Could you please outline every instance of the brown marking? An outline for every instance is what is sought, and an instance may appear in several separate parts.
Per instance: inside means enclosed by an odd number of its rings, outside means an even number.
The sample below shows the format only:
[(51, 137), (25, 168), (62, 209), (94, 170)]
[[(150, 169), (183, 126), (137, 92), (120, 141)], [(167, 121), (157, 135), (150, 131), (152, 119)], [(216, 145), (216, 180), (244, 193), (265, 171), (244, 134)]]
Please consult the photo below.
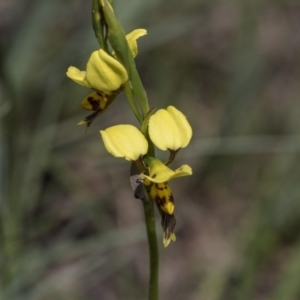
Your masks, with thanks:
[(162, 190), (167, 190), (168, 188), (166, 183), (165, 182), (163, 187), (159, 187), (159, 184), (157, 183), (155, 183), (155, 186), (157, 190), (164, 191)]
[(163, 187), (159, 187), (159, 184), (157, 183), (155, 183), (155, 186), (157, 190), (163, 191), (165, 188)]
[(161, 198), (157, 196), (156, 195), (155, 199), (154, 199), (159, 206), (163, 206), (166, 202), (166, 197), (162, 196), (164, 197)]
[(95, 99), (96, 98), (90, 97), (88, 97), (87, 100), (92, 107), (92, 108), (94, 111), (98, 111), (100, 107), (100, 101)]

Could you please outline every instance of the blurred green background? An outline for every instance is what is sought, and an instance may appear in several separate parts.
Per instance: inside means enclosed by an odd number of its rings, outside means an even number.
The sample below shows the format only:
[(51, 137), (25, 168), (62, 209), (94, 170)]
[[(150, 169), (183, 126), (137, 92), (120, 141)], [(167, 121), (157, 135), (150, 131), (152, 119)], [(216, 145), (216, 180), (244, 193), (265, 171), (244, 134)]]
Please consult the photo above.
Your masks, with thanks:
[[(116, 12), (127, 33), (136, 28), (146, 28), (149, 34), (139, 40), (139, 54), (136, 61), (152, 106), (161, 108), (171, 104), (184, 111), (193, 126), (194, 135), (190, 146), (179, 153), (174, 168), (186, 163), (193, 167), (194, 175), (171, 182), (176, 204), (177, 241), (164, 250), (161, 242), (162, 236), (157, 213), (160, 254), (160, 299), (183, 300), (295, 300), (300, 299), (300, 32), (300, 1), (262, 0), (217, 1), (209, 0), (165, 1), (115, 0)], [(83, 69), (91, 52), (98, 48), (91, 24), (91, 0), (0, 0), (0, 225), (0, 300), (88, 300), (146, 299), (148, 276), (148, 251), (141, 203), (133, 197), (129, 182), (129, 162), (111, 157), (105, 150), (98, 131), (112, 125), (123, 123), (137, 124), (123, 96), (119, 97), (105, 114), (97, 119), (85, 135), (84, 127), (75, 125), (89, 113), (78, 106), (89, 91), (68, 79), (64, 74), (71, 64)]]

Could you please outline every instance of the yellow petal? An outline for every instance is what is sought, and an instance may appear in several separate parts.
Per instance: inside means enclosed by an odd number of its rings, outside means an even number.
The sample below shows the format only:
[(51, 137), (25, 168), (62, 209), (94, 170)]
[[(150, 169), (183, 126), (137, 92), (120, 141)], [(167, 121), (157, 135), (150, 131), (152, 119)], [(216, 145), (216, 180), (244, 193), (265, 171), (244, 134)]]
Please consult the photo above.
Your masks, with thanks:
[(128, 34), (127, 33), (126, 38), (133, 56), (134, 58), (138, 53), (138, 49), (136, 40), (140, 37), (146, 35), (147, 33), (148, 32), (144, 29), (137, 29), (135, 30), (134, 30)]
[(192, 131), (191, 127), (186, 118), (184, 114), (183, 114), (173, 106), (170, 106), (166, 109), (161, 109), (156, 112), (150, 119), (149, 124), (149, 134), (151, 139), (156, 146), (163, 151), (167, 150), (171, 150), (175, 151), (179, 149), (187, 146), (192, 136)]
[(140, 155), (146, 154), (148, 149), (148, 143), (146, 139), (142, 133), (135, 127), (131, 125), (118, 125), (107, 128), (106, 130), (100, 131), (106, 150), (114, 156), (117, 157), (123, 157), (127, 160), (134, 161), (138, 159)]
[(150, 118), (149, 125), (149, 134), (151, 139), (156, 146), (160, 149), (164, 151), (169, 150), (175, 150), (179, 149), (181, 145), (179, 137), (180, 135), (179, 131), (174, 120), (168, 112), (168, 111), (164, 109), (160, 109)]
[(178, 128), (180, 136), (181, 144), (181, 148), (185, 148), (189, 143), (191, 139), (192, 135), (192, 129), (185, 115), (173, 106), (169, 106), (168, 108), (167, 106), (167, 110), (172, 117), (176, 124)]
[(87, 64), (86, 75), (86, 80), (90, 86), (94, 89), (105, 93), (109, 93), (118, 89), (123, 84), (128, 80), (128, 76), (126, 71), (122, 64), (114, 58), (106, 53), (104, 50), (100, 49), (101, 50), (93, 52)]
[(91, 88), (90, 87), (90, 86), (86, 80), (85, 77), (85, 71), (81, 71), (75, 67), (71, 66), (70, 66), (67, 71), (66, 73), (67, 77), (68, 77), (77, 83), (83, 86)]
[(148, 157), (144, 159), (147, 163), (149, 168), (149, 175), (142, 174), (141, 177), (146, 178), (152, 182), (157, 183), (161, 183), (166, 182), (177, 177), (192, 175), (192, 170), (188, 165), (184, 165), (174, 171), (165, 165), (158, 159)]

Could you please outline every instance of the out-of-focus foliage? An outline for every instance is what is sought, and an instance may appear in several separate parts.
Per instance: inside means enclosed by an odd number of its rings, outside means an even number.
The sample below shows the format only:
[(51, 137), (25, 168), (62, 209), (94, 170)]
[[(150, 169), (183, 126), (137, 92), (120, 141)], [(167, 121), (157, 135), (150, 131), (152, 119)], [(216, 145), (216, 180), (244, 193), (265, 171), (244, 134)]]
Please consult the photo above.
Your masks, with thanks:
[[(136, 60), (152, 106), (164, 108), (171, 103), (186, 114), (193, 126), (194, 136), (190, 147), (178, 154), (178, 166), (183, 162), (193, 166), (194, 175), (171, 186), (176, 196), (177, 241), (165, 250), (161, 245), (160, 299), (225, 300), (295, 300), (300, 298), (300, 87), (300, 2), (295, 0), (225, 1), (190, 0), (186, 1), (163, 1), (115, 0), (116, 11), (127, 32), (135, 28), (146, 28), (149, 34), (139, 42), (139, 54)], [(90, 53), (98, 48), (91, 24), (91, 1), (81, 0), (58, 1), (2, 0), (0, 4), (0, 169), (0, 252), (1, 300), (26, 300), (145, 299), (148, 276), (148, 252), (141, 203), (133, 197), (130, 187), (128, 165), (121, 160), (115, 160), (104, 150), (98, 130), (124, 122), (137, 125), (124, 98), (120, 96), (106, 113), (97, 119), (86, 134), (76, 123), (87, 115), (79, 106), (87, 90), (76, 85), (64, 75), (68, 67), (73, 64), (83, 69)]]

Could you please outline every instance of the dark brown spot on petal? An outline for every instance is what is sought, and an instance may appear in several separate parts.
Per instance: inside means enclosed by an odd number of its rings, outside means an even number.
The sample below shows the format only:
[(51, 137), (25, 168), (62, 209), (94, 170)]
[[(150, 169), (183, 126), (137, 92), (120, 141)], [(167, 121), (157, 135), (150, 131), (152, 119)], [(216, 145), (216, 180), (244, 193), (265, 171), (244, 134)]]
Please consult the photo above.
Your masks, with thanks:
[(161, 197), (156, 196), (154, 200), (155, 200), (155, 201), (159, 206), (163, 206), (166, 202), (166, 197), (164, 196), (160, 198)]
[(172, 194), (170, 195), (168, 200), (173, 203), (174, 203), (174, 199)]
[(100, 107), (100, 101), (92, 97), (88, 97), (87, 100), (92, 107), (93, 110), (96, 111), (101, 109), (99, 109)]
[(165, 188), (166, 187), (160, 187), (160, 184), (156, 183), (155, 182), (155, 186), (157, 190), (163, 191)]

